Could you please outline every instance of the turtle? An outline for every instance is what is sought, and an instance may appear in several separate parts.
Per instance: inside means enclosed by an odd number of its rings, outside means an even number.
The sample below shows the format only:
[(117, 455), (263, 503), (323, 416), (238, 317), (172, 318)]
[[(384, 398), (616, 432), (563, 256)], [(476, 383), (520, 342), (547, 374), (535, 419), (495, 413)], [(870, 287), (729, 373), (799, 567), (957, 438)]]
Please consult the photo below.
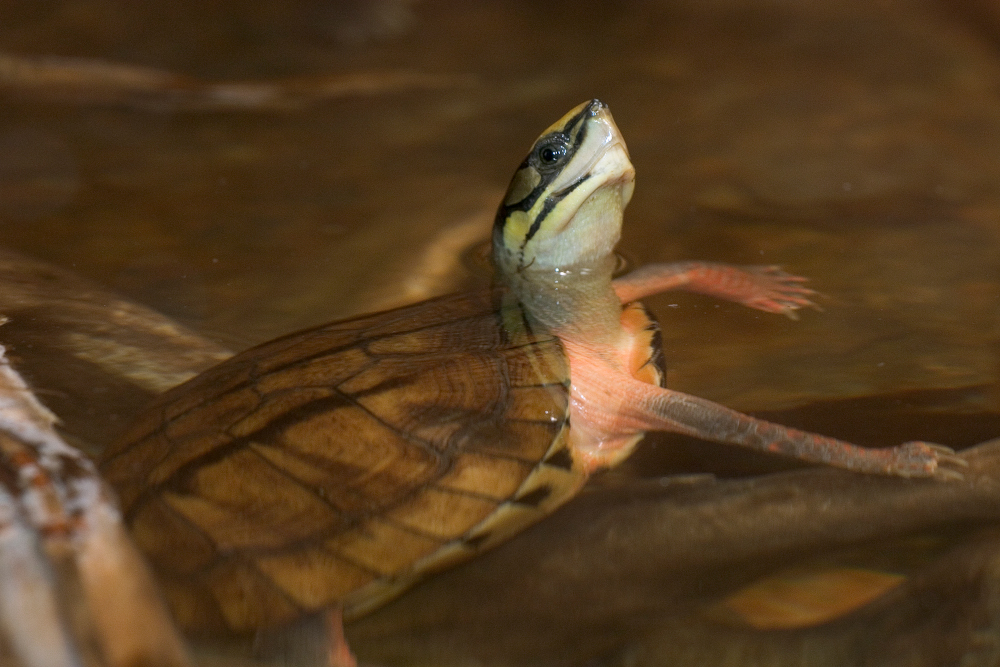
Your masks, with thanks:
[(375, 609), (428, 574), (475, 556), (542, 518), (575, 495), (593, 472), (621, 463), (648, 431), (668, 431), (790, 456), (861, 473), (950, 479), (964, 462), (949, 448), (917, 440), (888, 448), (867, 448), (757, 419), (712, 402), (666, 388), (659, 326), (638, 299), (673, 288), (717, 296), (763, 311), (788, 314), (813, 303), (803, 279), (771, 266), (740, 267), (700, 262), (649, 265), (615, 278), (623, 212), (633, 193), (635, 173), (624, 141), (606, 105), (595, 98), (572, 109), (539, 137), (517, 170), (499, 208), (492, 233), (494, 280), (490, 287), (323, 325), (275, 339), (237, 355), (162, 395), (106, 452), (99, 467), (118, 495), (136, 542), (147, 555), (182, 626), (201, 630), (246, 632), (286, 624), (306, 614), (335, 607), (349, 619)]

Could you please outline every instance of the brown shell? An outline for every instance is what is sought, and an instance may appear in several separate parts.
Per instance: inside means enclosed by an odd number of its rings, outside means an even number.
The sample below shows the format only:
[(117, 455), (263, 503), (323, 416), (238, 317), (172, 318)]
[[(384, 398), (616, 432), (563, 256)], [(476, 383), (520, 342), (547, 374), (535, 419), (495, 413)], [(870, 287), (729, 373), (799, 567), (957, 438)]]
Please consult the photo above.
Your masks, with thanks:
[(340, 602), (349, 616), (360, 614), (393, 597), (425, 573), (452, 564), (494, 544), (541, 517), (576, 492), (583, 480), (565, 444), (569, 368), (558, 340), (550, 334), (533, 332), (517, 306), (498, 310), (496, 293), (446, 297), (391, 311), (340, 322), (287, 336), (246, 351), (165, 394), (109, 452), (102, 469), (117, 491), (136, 539), (159, 573), (180, 621), (189, 628), (246, 630), (288, 621), (305, 612)]

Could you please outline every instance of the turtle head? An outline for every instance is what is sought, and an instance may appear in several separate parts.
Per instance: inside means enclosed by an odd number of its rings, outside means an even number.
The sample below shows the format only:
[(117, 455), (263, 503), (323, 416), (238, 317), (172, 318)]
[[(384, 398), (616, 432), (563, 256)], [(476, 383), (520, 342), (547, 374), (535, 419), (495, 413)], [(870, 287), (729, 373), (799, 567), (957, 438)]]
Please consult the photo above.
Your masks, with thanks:
[(497, 270), (506, 275), (527, 271), (545, 271), (596, 263), (611, 256), (620, 236), (623, 210), (630, 198), (634, 187), (634, 172), (626, 146), (606, 104), (594, 99), (573, 109), (540, 136), (514, 176), (498, 212), (493, 232), (494, 258)]

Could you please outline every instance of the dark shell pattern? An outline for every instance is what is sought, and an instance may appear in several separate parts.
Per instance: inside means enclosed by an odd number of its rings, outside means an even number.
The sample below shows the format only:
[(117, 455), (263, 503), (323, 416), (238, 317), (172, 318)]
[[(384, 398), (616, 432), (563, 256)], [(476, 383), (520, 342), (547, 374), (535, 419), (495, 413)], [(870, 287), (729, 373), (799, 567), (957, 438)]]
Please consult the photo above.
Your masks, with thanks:
[(347, 617), (359, 615), (392, 598), (423, 575), (465, 559), (497, 543), (550, 512), (578, 490), (585, 476), (575, 468), (566, 441), (569, 369), (558, 338), (531, 325), (518, 304), (501, 306), (499, 291), (443, 297), (404, 308), (330, 324), (274, 340), (240, 354), (164, 395), (111, 451), (102, 468), (118, 492), (136, 540), (149, 557), (182, 624), (190, 628), (245, 630), (282, 623), (332, 604), (341, 604)]

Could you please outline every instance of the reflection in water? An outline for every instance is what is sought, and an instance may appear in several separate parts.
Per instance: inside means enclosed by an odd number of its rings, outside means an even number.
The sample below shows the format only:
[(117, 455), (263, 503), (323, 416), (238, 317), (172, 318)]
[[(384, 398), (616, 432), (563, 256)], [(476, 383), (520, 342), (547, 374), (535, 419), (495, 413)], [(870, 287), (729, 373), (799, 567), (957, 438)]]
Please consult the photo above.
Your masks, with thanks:
[[(297, 112), (200, 116), (10, 100), (0, 112), (0, 227), (3, 244), (48, 259), (164, 310), (236, 347), (397, 299), (411, 281), (444, 291), (464, 281), (460, 263), (438, 263), (462, 247), (448, 230), (490, 217), (508, 170), (541, 125), (579, 100), (599, 95), (613, 104), (638, 169), (639, 187), (627, 219), (623, 253), (641, 263), (688, 257), (743, 263), (782, 263), (827, 296), (823, 312), (794, 323), (752, 316), (687, 295), (653, 301), (664, 327), (671, 386), (746, 409), (773, 410), (812, 403), (811, 407), (767, 417), (871, 444), (931, 436), (952, 446), (966, 446), (997, 432), (998, 237), (1000, 128), (996, 53), (985, 37), (937, 6), (825, 3), (824, 7), (641, 2), (631, 11), (598, 4), (583, 12), (579, 3), (507, 6), (470, 2), (354, 4), (348, 17), (326, 3), (148, 3), (140, 8), (101, 1), (7, 10), (0, 32), (0, 50), (9, 53), (94, 58), (225, 82), (401, 70), (475, 78), (480, 86), (329, 103)], [(986, 664), (995, 639), (996, 537), (990, 527), (992, 472), (962, 486), (969, 496), (942, 500), (934, 487), (885, 487), (871, 479), (811, 472), (675, 490), (654, 502), (632, 479), (621, 492), (598, 491), (529, 535), (419, 590), (353, 629), (360, 651), (390, 664), (479, 660), (483, 664), (640, 664), (951, 664)], [(860, 544), (861, 556), (832, 564), (908, 576), (883, 599), (833, 624), (768, 634), (719, 620), (704, 611), (762, 577)], [(654, 440), (633, 463), (628, 474), (655, 478), (679, 470), (708, 470), (734, 476), (772, 469), (774, 462), (692, 442)], [(87, 411), (121, 420), (130, 408), (104, 403), (99, 393), (51, 379), (64, 397), (88, 396), (72, 420), (83, 424)], [(370, 17), (395, 4), (410, 18), (370, 28)], [(937, 542), (933, 549), (880, 538), (911, 533)], [(927, 562), (885, 562), (899, 551), (924, 554)], [(655, 559), (685, 549), (687, 568)], [(467, 594), (486, 579), (495, 583), (497, 595)], [(829, 508), (855, 507), (835, 526)], [(601, 545), (631, 535), (611, 557)]]
[(27, 225), (57, 213), (73, 200), (81, 187), (76, 161), (65, 141), (56, 133), (25, 125), (8, 127), (0, 134), (0, 155), (4, 156), (0, 164), (0, 217), (6, 225)]
[(444, 89), (463, 84), (462, 79), (408, 72), (382, 72), (293, 78), (273, 81), (210, 82), (155, 69), (99, 60), (50, 57), (35, 58), (0, 53), (0, 95), (20, 102), (29, 101), (68, 105), (133, 107), (154, 112), (189, 112), (230, 111), (266, 112), (297, 109), (335, 100), (424, 89)]
[[(905, 664), (916, 653), (926, 652), (932, 659), (914, 664), (953, 664), (961, 656), (977, 650), (980, 631), (992, 631), (998, 619), (988, 610), (995, 601), (996, 530), (988, 526), (996, 521), (998, 442), (966, 450), (971, 465), (965, 484), (927, 484), (840, 474), (829, 470), (803, 470), (723, 483), (704, 477), (594, 489), (541, 525), (464, 567), (435, 578), (348, 630), (360, 653), (391, 664), (407, 664), (414, 651), (445, 664), (460, 664), (463, 656), (475, 656), (484, 664), (577, 665), (596, 655), (615, 656), (608, 664)], [(903, 574), (907, 579), (872, 604), (831, 623), (811, 626), (803, 622), (779, 632), (760, 632), (744, 619), (720, 617), (718, 604), (794, 566), (826, 574), (847, 568)], [(813, 659), (809, 653), (812, 646), (824, 647)], [(955, 597), (935, 602), (946, 590)], [(828, 608), (843, 601), (827, 599)], [(897, 654), (897, 644), (911, 647)]]

